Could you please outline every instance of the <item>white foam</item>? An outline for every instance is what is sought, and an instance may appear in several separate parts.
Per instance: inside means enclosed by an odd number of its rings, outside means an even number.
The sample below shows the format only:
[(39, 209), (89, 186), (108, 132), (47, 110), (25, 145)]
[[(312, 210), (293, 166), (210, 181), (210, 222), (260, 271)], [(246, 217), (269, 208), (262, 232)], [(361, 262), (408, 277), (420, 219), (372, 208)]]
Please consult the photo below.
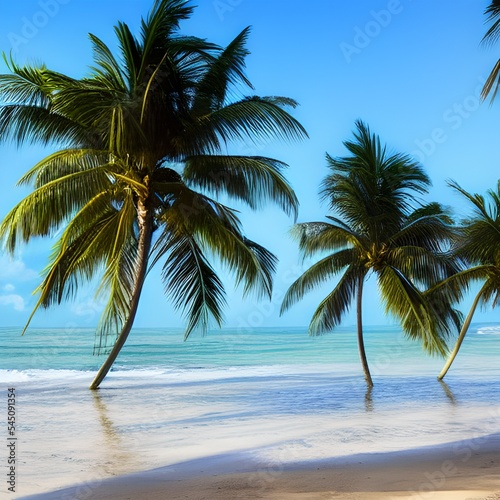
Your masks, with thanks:
[(63, 370), (49, 369), (47, 370), (34, 369), (30, 370), (0, 370), (0, 380), (6, 384), (10, 384), (36, 382), (50, 382), (52, 383), (59, 380), (70, 386), (72, 381), (82, 381), (89, 377), (91, 372), (80, 371), (76, 370)]
[[(206, 367), (148, 367), (142, 368), (117, 366), (107, 375), (106, 380), (113, 381), (121, 385), (125, 383), (141, 385), (146, 379), (148, 383), (171, 384), (222, 381), (232, 379), (254, 379), (270, 377), (306, 376), (310, 374), (319, 375), (332, 373), (332, 367), (328, 365), (260, 365), (256, 366)], [(95, 376), (96, 370), (40, 369), (18, 370), (8, 370), (0, 369), (0, 380), (5, 384), (31, 384), (52, 386), (59, 382), (68, 386), (79, 385), (83, 382), (88, 382)], [(359, 371), (357, 365), (351, 370), (344, 366), (343, 374)]]

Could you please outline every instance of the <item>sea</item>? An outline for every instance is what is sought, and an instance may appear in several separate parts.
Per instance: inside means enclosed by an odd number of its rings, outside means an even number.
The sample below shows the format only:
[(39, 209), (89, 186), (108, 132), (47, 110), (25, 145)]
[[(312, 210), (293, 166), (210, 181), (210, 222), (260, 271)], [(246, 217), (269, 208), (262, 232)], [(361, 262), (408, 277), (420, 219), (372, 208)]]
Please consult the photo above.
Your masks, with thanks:
[[(367, 389), (357, 350), (355, 326), (344, 326), (325, 336), (310, 337), (306, 327), (225, 329), (191, 337), (185, 342), (180, 328), (133, 329), (117, 361), (97, 392), (87, 389), (105, 357), (93, 355), (94, 333), (92, 329), (31, 328), (21, 337), (21, 328), (0, 328), (0, 368), (1, 406), (7, 418), (7, 401), (14, 393), (14, 437), (6, 424), (1, 427), (4, 441), (15, 437), (15, 493), (4, 478), (0, 484), (0, 497), (19, 498), (75, 484), (94, 484), (106, 478), (161, 467), (177, 467), (196, 460), (239, 454), (252, 461), (255, 467), (278, 471), (286, 464), (355, 456), (363, 452), (376, 454), (469, 440), (475, 450), (500, 428), (500, 323), (476, 323), (471, 326), (456, 360), (442, 383), (436, 379), (445, 359), (426, 355), (418, 343), (406, 339), (398, 326), (365, 327), (365, 347), (375, 387)], [(0, 464), (7, 466), (10, 450), (3, 447)], [(77, 493), (66, 498), (86, 498)]]

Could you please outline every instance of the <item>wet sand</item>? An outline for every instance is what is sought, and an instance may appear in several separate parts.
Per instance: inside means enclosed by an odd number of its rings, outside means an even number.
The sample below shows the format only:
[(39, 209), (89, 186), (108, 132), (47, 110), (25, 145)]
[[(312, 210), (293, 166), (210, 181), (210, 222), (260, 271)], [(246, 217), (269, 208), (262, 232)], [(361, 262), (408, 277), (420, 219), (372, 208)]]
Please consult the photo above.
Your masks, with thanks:
[(246, 499), (293, 500), (383, 500), (400, 498), (450, 500), (500, 500), (500, 433), (441, 445), (396, 452), (360, 454), (318, 461), (298, 462), (257, 467), (250, 454), (224, 454), (96, 482), (89, 482), (49, 493), (21, 498), (41, 500), (71, 499), (76, 500), (91, 499), (110, 500), (145, 499), (158, 500), (223, 500)]

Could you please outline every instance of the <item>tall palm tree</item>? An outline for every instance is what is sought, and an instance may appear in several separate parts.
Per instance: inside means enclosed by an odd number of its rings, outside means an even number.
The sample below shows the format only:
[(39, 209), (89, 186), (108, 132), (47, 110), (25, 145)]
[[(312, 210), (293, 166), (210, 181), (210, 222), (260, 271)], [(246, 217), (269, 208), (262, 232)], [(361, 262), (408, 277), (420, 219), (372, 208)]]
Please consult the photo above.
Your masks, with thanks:
[(470, 267), (444, 281), (445, 285), (458, 285), (459, 290), (467, 291), (472, 283), (478, 281), (483, 284), (474, 299), (469, 312), (463, 324), (454, 348), (439, 375), (437, 379), (442, 380), (450, 368), (458, 353), (479, 304), (485, 305), (491, 303), (494, 308), (499, 304), (500, 298), (500, 180), (495, 191), (493, 190), (488, 191), (488, 200), (478, 194), (471, 195), (454, 182), (449, 183), (452, 187), (464, 196), (474, 207), (474, 215), (463, 222), (456, 252), (458, 256), (470, 265)]
[(236, 211), (214, 199), (221, 193), (254, 209), (269, 201), (276, 203), (288, 214), (296, 214), (298, 201), (282, 172), (287, 165), (270, 157), (225, 155), (227, 143), (234, 140), (297, 139), (307, 136), (304, 129), (284, 108), (297, 105), (291, 98), (244, 96), (243, 89), (252, 87), (244, 72), (248, 29), (243, 30), (225, 49), (200, 39), (179, 35), (179, 22), (191, 16), (193, 9), (185, 0), (156, 0), (147, 18), (142, 20), (140, 37), (135, 37), (126, 24), (119, 22), (115, 30), (121, 55), (117, 58), (97, 36), (90, 35), (95, 60), (89, 76), (78, 80), (40, 66), (19, 66), (10, 60), (11, 74), (0, 76), (0, 140), (12, 139), (18, 143), (56, 144), (60, 149), (40, 161), (20, 179), (20, 184), (34, 186), (34, 190), (7, 215), (0, 228), (0, 235), (10, 252), (34, 237), (53, 235), (60, 227), (64, 229), (56, 243), (39, 292), (37, 307), (48, 307), (76, 294), (79, 284), (100, 276), (99, 293), (106, 293), (107, 303), (96, 332), (96, 352), (110, 352), (90, 388), (96, 390), (113, 364), (132, 327), (147, 271), (161, 260), (166, 293), (188, 318), (185, 338), (196, 328), (207, 329), (211, 320), (220, 325), (225, 298), (224, 287), (208, 259), (214, 255), (233, 272), (246, 293), (253, 291), (270, 295), (276, 259), (271, 253), (244, 235)]
[(309, 222), (295, 225), (292, 231), (298, 242), (304, 258), (327, 253), (291, 285), (283, 299), (282, 313), (303, 297), (305, 293), (343, 273), (334, 288), (320, 304), (313, 315), (309, 328), (309, 334), (316, 335), (329, 332), (337, 326), (353, 301), (356, 300), (358, 346), (367, 386), (373, 385), (364, 346), (362, 322), (362, 303), (364, 282), (371, 273), (377, 276), (379, 289), (387, 312), (399, 318), (407, 335), (422, 342), (424, 349), (431, 353), (446, 354), (445, 339), (457, 324), (457, 313), (450, 307), (451, 297), (446, 294), (430, 294), (423, 291), (430, 285), (454, 272), (455, 267), (446, 254), (452, 234), (449, 217), (443, 208), (437, 203), (422, 205), (416, 196), (427, 192), (430, 181), (420, 166), (408, 156), (401, 154), (389, 154), (376, 135), (362, 121), (357, 121), (354, 140), (344, 143), (351, 156), (335, 158), (327, 155), (328, 166), (331, 172), (322, 183), (322, 198), (328, 200), (331, 211), (337, 216), (327, 216), (329, 222)]
[[(487, 17), (487, 22), (491, 23), (491, 24), (483, 38), (482, 43), (491, 45), (495, 43), (500, 36), (500, 0), (492, 0), (491, 4), (485, 9), (485, 14)], [(490, 93), (492, 102), (493, 101), (497, 93), (500, 82), (500, 58), (493, 68), (482, 90), (481, 96), (483, 100), (487, 98)]]

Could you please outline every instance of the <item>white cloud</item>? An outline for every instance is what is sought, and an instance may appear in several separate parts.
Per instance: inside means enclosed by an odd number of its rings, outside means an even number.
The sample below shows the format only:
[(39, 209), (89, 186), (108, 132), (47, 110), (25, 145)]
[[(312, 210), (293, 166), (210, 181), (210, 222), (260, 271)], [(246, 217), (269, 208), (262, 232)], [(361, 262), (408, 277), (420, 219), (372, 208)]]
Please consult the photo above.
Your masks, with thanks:
[(0, 306), (7, 306), (12, 305), (15, 311), (23, 311), (25, 307), (25, 303), (23, 298), (19, 295), (15, 294), (10, 294), (8, 295), (1, 295), (0, 298)]
[(82, 317), (86, 317), (90, 321), (97, 317), (101, 314), (106, 302), (94, 300), (90, 298), (85, 300), (81, 300), (77, 303), (71, 305), (71, 311), (76, 315)]
[(3, 289), (2, 287), (3, 291), (10, 292), (14, 291), (15, 289), (14, 285), (13, 285), (9, 283), (5, 285), (4, 284)]
[(0, 256), (0, 280), (6, 280), (27, 281), (37, 278), (39, 278), (39, 274), (35, 271), (27, 267), (25, 263), (21, 260), (12, 260), (8, 257), (4, 255)]

